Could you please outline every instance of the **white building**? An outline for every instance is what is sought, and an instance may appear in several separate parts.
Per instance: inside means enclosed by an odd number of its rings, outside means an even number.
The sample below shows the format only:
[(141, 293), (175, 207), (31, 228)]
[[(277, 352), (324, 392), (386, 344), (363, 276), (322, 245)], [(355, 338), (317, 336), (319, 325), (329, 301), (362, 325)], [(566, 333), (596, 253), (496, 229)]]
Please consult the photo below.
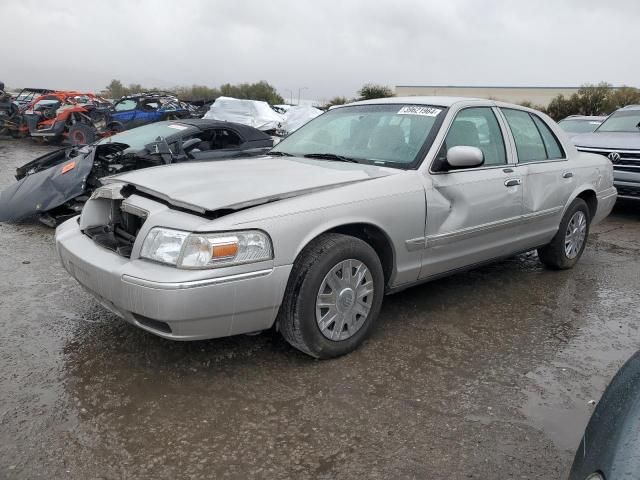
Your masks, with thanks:
[(567, 98), (578, 91), (580, 87), (546, 87), (524, 86), (520, 87), (516, 86), (450, 86), (428, 85), (400, 85), (395, 87), (395, 92), (396, 96), (456, 96), (492, 99), (518, 104), (525, 102), (530, 102), (535, 105), (546, 107), (555, 96), (562, 94)]

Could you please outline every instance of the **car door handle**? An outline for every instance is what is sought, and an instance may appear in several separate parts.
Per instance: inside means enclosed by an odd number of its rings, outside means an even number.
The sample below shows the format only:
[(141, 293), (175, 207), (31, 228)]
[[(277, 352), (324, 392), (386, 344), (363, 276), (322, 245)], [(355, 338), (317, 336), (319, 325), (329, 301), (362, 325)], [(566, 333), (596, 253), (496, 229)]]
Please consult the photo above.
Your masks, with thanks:
[(511, 168), (504, 168), (503, 171), (505, 173), (512, 173), (515, 171)]
[(521, 179), (517, 178), (513, 178), (511, 179), (507, 179), (504, 183), (505, 186), (508, 187), (517, 186), (522, 184)]
[(566, 179), (567, 178), (572, 178), (573, 176), (573, 172), (564, 172), (562, 176), (562, 177)]

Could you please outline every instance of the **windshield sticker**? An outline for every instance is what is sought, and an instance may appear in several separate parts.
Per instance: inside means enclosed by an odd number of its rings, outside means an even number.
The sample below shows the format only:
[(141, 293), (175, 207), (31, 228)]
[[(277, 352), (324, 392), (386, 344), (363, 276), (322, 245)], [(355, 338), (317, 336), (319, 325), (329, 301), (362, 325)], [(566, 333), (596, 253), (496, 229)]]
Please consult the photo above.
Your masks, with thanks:
[(180, 125), (176, 124), (175, 124), (168, 125), (168, 128), (171, 128), (179, 130), (184, 130), (188, 128), (188, 126)]
[(415, 105), (409, 106), (404, 106), (396, 113), (402, 115), (415, 115), (435, 117), (443, 110), (436, 108), (432, 107)]

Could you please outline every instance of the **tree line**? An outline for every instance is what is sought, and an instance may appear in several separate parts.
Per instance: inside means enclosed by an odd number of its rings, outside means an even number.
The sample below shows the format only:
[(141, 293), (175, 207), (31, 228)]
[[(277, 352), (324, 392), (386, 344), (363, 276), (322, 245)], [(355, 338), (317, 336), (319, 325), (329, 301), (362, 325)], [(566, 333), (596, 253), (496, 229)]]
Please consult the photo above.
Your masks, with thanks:
[(182, 86), (178, 86), (167, 89), (150, 88), (144, 87), (139, 84), (130, 84), (125, 86), (120, 80), (114, 79), (105, 88), (101, 94), (107, 98), (118, 99), (124, 96), (145, 92), (151, 92), (160, 91), (172, 93), (182, 100), (187, 101), (212, 101), (221, 96), (227, 96), (242, 99), (260, 100), (265, 101), (271, 104), (280, 104), (284, 103), (284, 99), (279, 95), (274, 87), (265, 81), (261, 81), (254, 83), (224, 84), (219, 87), (210, 87), (202, 85)]
[[(182, 100), (187, 101), (211, 101), (220, 96), (225, 96), (243, 99), (259, 100), (264, 101), (272, 105), (285, 103), (283, 97), (277, 93), (276, 89), (266, 81), (262, 81), (254, 83), (224, 84), (219, 87), (210, 87), (202, 85), (178, 86), (167, 89), (150, 88), (144, 87), (140, 84), (134, 84), (124, 85), (120, 80), (114, 79), (105, 88), (101, 93), (102, 96), (112, 99), (118, 99), (124, 96), (145, 92), (162, 91), (172, 93)], [(368, 83), (363, 86), (358, 92), (358, 97), (352, 99), (345, 97), (333, 97), (324, 107), (348, 103), (353, 101), (378, 98), (389, 97), (395, 95), (390, 87)]]
[(640, 89), (632, 87), (625, 86), (613, 89), (612, 85), (604, 82), (595, 85), (591, 84), (586, 84), (580, 87), (577, 93), (573, 94), (568, 98), (561, 94), (552, 99), (548, 106), (541, 109), (554, 119), (559, 120), (570, 115), (607, 115), (620, 108), (632, 104), (640, 104)]

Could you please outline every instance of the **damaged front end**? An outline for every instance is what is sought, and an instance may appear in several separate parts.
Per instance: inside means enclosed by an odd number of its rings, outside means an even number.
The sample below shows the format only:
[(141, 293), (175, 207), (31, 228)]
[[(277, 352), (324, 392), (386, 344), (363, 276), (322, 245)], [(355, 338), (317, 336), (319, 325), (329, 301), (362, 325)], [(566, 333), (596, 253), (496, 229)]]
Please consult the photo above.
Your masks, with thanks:
[(53, 227), (69, 218), (78, 214), (93, 191), (102, 185), (100, 178), (135, 169), (164, 164), (166, 160), (160, 155), (145, 153), (124, 153), (128, 145), (121, 143), (105, 143), (99, 145), (58, 149), (16, 169), (17, 182), (0, 193), (0, 222), (15, 222), (37, 214), (39, 220), (49, 226)]
[(148, 215), (147, 211), (126, 202), (126, 198), (132, 193), (123, 184), (112, 184), (100, 188), (95, 191), (88, 202), (80, 220), (80, 227), (83, 233), (92, 239), (95, 243), (124, 257), (129, 258), (137, 236)]

